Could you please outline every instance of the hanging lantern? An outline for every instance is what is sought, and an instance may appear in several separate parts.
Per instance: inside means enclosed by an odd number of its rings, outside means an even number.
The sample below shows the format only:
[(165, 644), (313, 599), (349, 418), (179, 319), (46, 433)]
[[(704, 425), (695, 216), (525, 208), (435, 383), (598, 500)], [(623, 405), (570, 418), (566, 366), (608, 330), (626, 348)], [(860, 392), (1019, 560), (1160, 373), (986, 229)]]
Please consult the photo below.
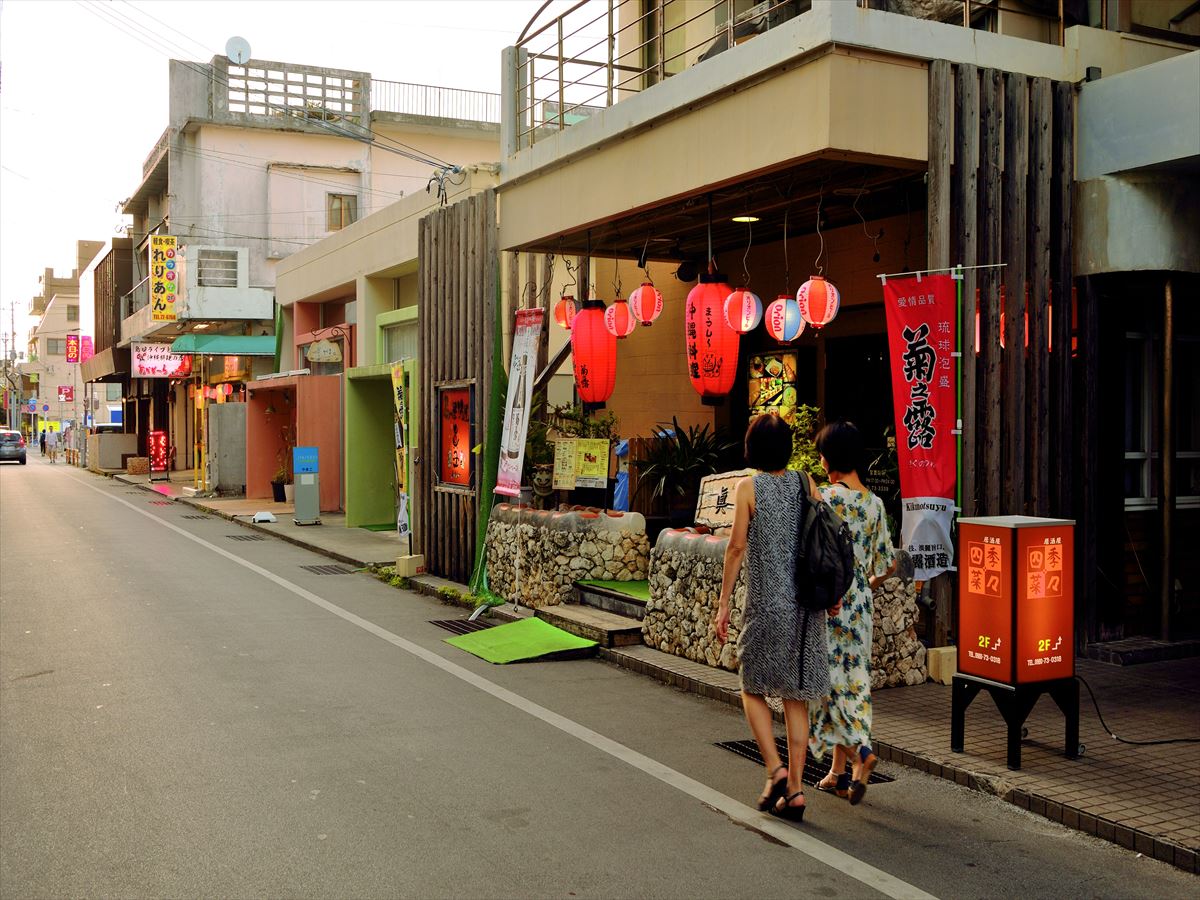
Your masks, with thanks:
[(755, 329), (762, 320), (763, 312), (762, 302), (757, 295), (745, 288), (739, 288), (731, 293), (724, 302), (724, 315), (726, 321), (732, 329), (740, 334), (745, 334)]
[(661, 293), (651, 282), (645, 282), (630, 294), (629, 303), (634, 319), (644, 326), (650, 326), (661, 314), (663, 307), (663, 298)]
[(230, 383), (225, 383), (223, 386), (223, 392), (226, 397), (231, 396), (233, 392), (233, 385)]
[(818, 330), (833, 321), (840, 309), (840, 294), (836, 287), (821, 276), (815, 274), (799, 288), (796, 297), (803, 320)]
[(570, 295), (564, 295), (556, 304), (554, 310), (554, 316), (558, 325), (566, 330), (570, 330), (574, 319), (577, 313), (577, 305), (574, 297)]
[(765, 316), (767, 330), (775, 340), (781, 343), (790, 343), (795, 340), (803, 333), (805, 322), (801, 315), (799, 305), (796, 300), (787, 294), (782, 294), (768, 306)]
[(591, 299), (585, 301), (573, 320), (571, 341), (575, 383), (582, 402), (587, 405), (601, 406), (609, 399), (615, 386), (616, 364), (616, 337), (604, 326), (605, 308), (602, 301)]
[(636, 329), (637, 322), (626, 300), (618, 296), (614, 302), (605, 310), (604, 323), (607, 330), (619, 339), (624, 339)]
[(689, 293), (686, 303), (685, 333), (689, 375), (692, 385), (704, 401), (720, 399), (732, 389), (736, 376), (739, 347), (739, 335), (725, 319), (724, 300), (730, 295), (731, 289), (720, 275), (710, 273), (700, 276), (700, 281)]

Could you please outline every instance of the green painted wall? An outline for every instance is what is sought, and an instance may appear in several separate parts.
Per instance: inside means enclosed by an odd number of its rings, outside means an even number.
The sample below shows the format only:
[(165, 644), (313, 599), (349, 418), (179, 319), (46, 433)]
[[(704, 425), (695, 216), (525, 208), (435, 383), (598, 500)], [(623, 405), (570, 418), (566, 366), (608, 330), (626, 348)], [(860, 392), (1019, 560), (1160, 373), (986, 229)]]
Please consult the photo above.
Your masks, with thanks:
[(395, 513), (394, 445), (393, 414), (390, 379), (385, 378), (356, 378), (346, 380), (346, 527), (355, 527), (393, 522)]

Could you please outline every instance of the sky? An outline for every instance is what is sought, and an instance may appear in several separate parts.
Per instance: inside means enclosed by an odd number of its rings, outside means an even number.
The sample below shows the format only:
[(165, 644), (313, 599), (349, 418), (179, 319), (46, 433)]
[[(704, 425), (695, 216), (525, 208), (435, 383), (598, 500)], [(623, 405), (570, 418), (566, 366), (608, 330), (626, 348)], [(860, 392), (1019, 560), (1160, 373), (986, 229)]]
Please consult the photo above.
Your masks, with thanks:
[[(38, 280), (47, 266), (67, 275), (74, 266), (76, 239), (108, 240), (127, 221), (115, 208), (139, 186), (142, 163), (167, 125), (168, 58), (208, 62), (235, 34), (249, 41), (253, 58), (366, 71), (380, 79), (499, 92), (501, 49), (513, 43), (542, 0), (178, 0), (0, 0), (0, 333), (9, 333), (9, 305), (15, 305), (17, 333), (22, 345), (29, 326), (28, 303), (38, 292)], [(560, 0), (542, 16), (566, 7)]]

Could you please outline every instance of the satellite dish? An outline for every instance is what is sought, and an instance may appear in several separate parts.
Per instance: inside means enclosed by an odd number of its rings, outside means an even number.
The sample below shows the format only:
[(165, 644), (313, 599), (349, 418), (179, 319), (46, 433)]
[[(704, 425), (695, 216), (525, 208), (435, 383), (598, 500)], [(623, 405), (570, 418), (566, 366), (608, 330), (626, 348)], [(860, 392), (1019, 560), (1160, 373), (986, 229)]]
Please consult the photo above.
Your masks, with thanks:
[(241, 65), (247, 62), (250, 58), (251, 49), (249, 43), (243, 38), (239, 36), (234, 36), (228, 40), (225, 48), (227, 57), (232, 64)]

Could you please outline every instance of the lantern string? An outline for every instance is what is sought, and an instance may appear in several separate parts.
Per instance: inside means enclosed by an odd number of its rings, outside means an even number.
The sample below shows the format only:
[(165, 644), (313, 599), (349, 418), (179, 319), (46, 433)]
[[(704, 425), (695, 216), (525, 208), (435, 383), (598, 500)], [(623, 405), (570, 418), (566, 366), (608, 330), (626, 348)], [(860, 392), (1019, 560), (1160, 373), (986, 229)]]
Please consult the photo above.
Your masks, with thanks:
[(712, 243), (712, 194), (708, 193), (708, 213), (707, 236), (708, 266), (709, 275), (713, 273), (715, 266)]
[(546, 266), (550, 274), (545, 281), (539, 294), (540, 298), (539, 306), (549, 309), (549, 297), (552, 287), (552, 280), (556, 257), (552, 251), (551, 253), (546, 254)]
[(820, 264), (823, 257), (824, 247), (823, 235), (821, 231), (821, 213), (823, 202), (823, 196), (824, 182), (822, 182), (819, 195), (816, 220), (816, 232), (820, 242), (818, 255), (814, 263), (818, 275), (823, 275), (823, 265)]
[(784, 294), (790, 293), (790, 264), (787, 249), (788, 217), (790, 212), (790, 208), (785, 208), (785, 212), (783, 228), (783, 247), (785, 267), (785, 287)]
[(569, 257), (563, 259), (564, 261), (565, 267), (570, 278), (570, 282), (563, 285), (562, 292), (565, 296), (567, 289), (577, 286), (576, 275), (576, 268), (572, 264)]
[(750, 274), (748, 270), (748, 257), (752, 243), (752, 223), (747, 222), (748, 236), (747, 248), (743, 257), (743, 276), (744, 274), (743, 286), (748, 288), (750, 281)]
[(642, 268), (646, 281), (653, 284), (652, 278), (648, 268), (648, 247), (652, 236), (648, 233), (640, 258), (640, 268)]

